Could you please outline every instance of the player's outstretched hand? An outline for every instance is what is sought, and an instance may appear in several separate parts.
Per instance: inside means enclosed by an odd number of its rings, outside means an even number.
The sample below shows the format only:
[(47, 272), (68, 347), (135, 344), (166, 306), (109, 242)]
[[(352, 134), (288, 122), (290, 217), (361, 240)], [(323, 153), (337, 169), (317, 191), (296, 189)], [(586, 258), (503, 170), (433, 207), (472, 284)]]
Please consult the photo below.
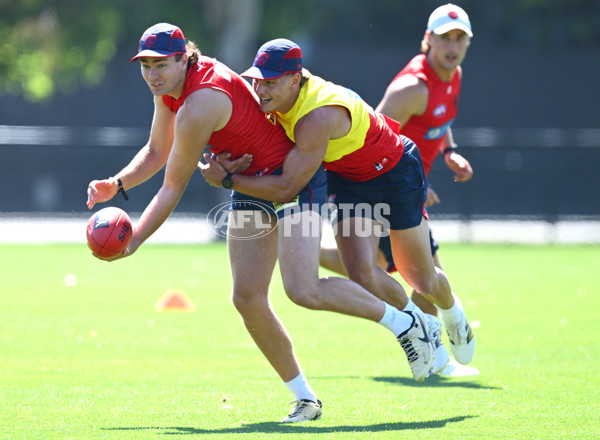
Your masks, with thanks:
[(100, 203), (105, 202), (113, 198), (118, 191), (118, 184), (112, 179), (106, 179), (102, 180), (94, 180), (89, 183), (87, 190), (87, 205), (88, 209), (92, 209), (96, 203)]
[(455, 174), (454, 181), (459, 182), (465, 182), (471, 179), (473, 175), (473, 171), (468, 161), (458, 153), (454, 152), (454, 153), (446, 155), (444, 159), (447, 165)]

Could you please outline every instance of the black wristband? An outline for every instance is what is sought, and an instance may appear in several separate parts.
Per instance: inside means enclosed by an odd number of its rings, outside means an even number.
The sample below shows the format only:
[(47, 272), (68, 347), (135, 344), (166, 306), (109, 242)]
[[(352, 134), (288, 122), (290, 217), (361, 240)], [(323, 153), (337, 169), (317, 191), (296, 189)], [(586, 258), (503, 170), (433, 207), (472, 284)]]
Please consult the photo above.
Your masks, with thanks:
[(122, 194), (123, 198), (127, 201), (129, 200), (129, 198), (125, 191), (120, 178), (117, 178), (118, 188), (118, 192)]
[(453, 144), (450, 146), (446, 147), (443, 151), (443, 152), (444, 157), (447, 153), (452, 152), (458, 152), (458, 148), (457, 144)]

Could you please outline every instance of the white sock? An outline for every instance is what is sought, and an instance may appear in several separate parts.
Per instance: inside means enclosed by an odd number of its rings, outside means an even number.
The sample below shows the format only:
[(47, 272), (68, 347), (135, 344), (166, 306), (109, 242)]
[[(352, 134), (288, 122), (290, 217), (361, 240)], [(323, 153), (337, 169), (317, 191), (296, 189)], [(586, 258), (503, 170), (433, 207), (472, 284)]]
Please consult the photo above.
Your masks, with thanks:
[(302, 372), (296, 377), (288, 382), (283, 382), (286, 386), (294, 396), (295, 400), (303, 400), (303, 399), (312, 401), (316, 403), (317, 401), (317, 396), (308, 383)]
[(383, 318), (378, 322), (389, 330), (393, 332), (396, 337), (408, 329), (412, 325), (414, 317), (403, 311), (400, 311), (394, 307), (384, 302), (385, 306), (385, 310)]
[(464, 314), (462, 305), (458, 297), (453, 293), (454, 301), (455, 299), (453, 306), (448, 309), (443, 309), (436, 306), (440, 312), (445, 324), (450, 324), (450, 325), (458, 323)]

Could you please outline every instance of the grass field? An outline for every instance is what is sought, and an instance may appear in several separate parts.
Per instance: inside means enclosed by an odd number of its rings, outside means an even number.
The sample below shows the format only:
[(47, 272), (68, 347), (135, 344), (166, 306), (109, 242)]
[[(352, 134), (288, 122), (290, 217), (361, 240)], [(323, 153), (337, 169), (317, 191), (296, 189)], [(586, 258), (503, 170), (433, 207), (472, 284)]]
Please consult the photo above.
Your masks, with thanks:
[[(223, 243), (201, 246), (145, 246), (132, 258), (109, 264), (94, 259), (84, 245), (40, 246), (0, 246), (0, 439), (329, 439), (595, 439), (600, 437), (600, 294), (600, 246), (550, 246), (443, 245), (441, 255), (455, 291), (461, 296), (471, 322), (478, 321), (476, 354), (473, 363), (481, 372), (481, 376), (449, 379), (434, 377), (419, 385), (412, 380), (404, 355), (389, 332), (376, 324), (352, 318), (301, 309), (285, 297), (278, 274), (273, 277), (272, 303), (291, 334), (305, 372), (325, 406), (321, 421), (290, 426), (277, 423), (287, 412), (291, 396), (249, 338), (231, 302), (228, 260)], [(170, 288), (182, 289), (197, 307), (193, 312), (156, 312), (152, 306)]]

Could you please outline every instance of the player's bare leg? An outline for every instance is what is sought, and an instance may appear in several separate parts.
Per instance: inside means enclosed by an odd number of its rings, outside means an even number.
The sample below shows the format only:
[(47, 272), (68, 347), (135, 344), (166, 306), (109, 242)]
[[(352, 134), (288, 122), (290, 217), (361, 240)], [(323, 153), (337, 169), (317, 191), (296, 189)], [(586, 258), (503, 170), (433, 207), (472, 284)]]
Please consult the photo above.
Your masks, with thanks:
[[(411, 296), (412, 301), (424, 312), (433, 316), (437, 316), (438, 312), (434, 304), (421, 294), (414, 290), (413, 289)], [(433, 255), (434, 265), (443, 270), (439, 257), (437, 252)]]
[[(417, 309), (405, 313), (382, 301), (358, 284), (348, 279), (337, 277), (319, 278), (319, 256), (321, 219), (319, 214), (312, 211), (304, 211), (283, 218), (279, 222), (279, 261), (286, 294), (296, 303), (307, 308), (317, 310), (326, 310), (363, 318), (378, 322), (393, 332), (406, 354), (413, 374), (417, 381), (423, 381), (429, 373), (433, 360), (433, 349), (428, 338), (429, 330), (429, 320)], [(404, 302), (409, 300), (404, 293)]]
[[(294, 352), (291, 339), (285, 328), (271, 307), (268, 298), (269, 286), (277, 258), (277, 236), (275, 219), (261, 211), (255, 211), (251, 217), (247, 215), (248, 211), (231, 211), (228, 232), (228, 246), (233, 278), (233, 301), (242, 318), (249, 333), (263, 354), (279, 375), (295, 398), (296, 409), (281, 421), (288, 423), (292, 423), (321, 418), (322, 406), (303, 374)], [(259, 216), (260, 227), (257, 227), (255, 214)], [(264, 225), (270, 225), (267, 232)], [(231, 225), (242, 225), (237, 228)]]
[[(338, 250), (337, 245), (332, 247), (322, 245), (320, 249), (320, 266), (338, 274), (343, 276), (347, 276), (346, 268), (343, 265), (341, 257)], [(377, 254), (377, 265), (385, 270), (388, 265), (386, 258), (382, 251), (378, 249)], [(428, 302), (429, 308), (432, 305)]]
[[(240, 221), (245, 211), (231, 211), (228, 234), (228, 247), (233, 279), (233, 303), (240, 314), (249, 333), (257, 345), (284, 382), (290, 381), (299, 375), (301, 371), (293, 350), (292, 342), (285, 328), (272, 309), (268, 297), (268, 290), (277, 258), (277, 234), (275, 230), (258, 238), (248, 239), (243, 237), (255, 237), (265, 232), (263, 227), (259, 230), (254, 224)], [(273, 229), (276, 222), (262, 211), (262, 224), (270, 224)], [(232, 224), (244, 225), (240, 228), (231, 228)]]
[(378, 322), (383, 316), (385, 309), (385, 304), (356, 283), (344, 278), (336, 277), (319, 278), (319, 264), (318, 259), (320, 243), (320, 235), (321, 219), (319, 214), (313, 211), (302, 211), (285, 217), (279, 221), (279, 260), (285, 289), (288, 296), (297, 304), (313, 310), (326, 310), (363, 318)]
[[(353, 217), (344, 219), (337, 224), (335, 236), (343, 265), (349, 278), (359, 284), (382, 300), (402, 310), (408, 305), (408, 298), (401, 284), (380, 267), (377, 260), (379, 237), (374, 231), (379, 230), (379, 223), (367, 218)], [(370, 230), (372, 233), (362, 233)]]
[(340, 275), (346, 276), (347, 275), (337, 248), (337, 246), (330, 247), (326, 246), (321, 246), (319, 258), (320, 258), (320, 266), (325, 268)]
[(443, 319), (450, 338), (453, 355), (461, 364), (468, 364), (473, 358), (475, 342), (460, 301), (453, 293), (445, 273), (439, 268), (435, 266), (431, 255), (429, 241), (429, 229), (427, 220), (423, 218), (420, 225), (406, 230), (390, 230), (390, 236), (394, 261), (397, 269), (406, 282), (438, 307)]
[(434, 265), (430, 250), (427, 220), (423, 219), (418, 226), (403, 230), (390, 230), (390, 237), (395, 265), (399, 273), (406, 282), (418, 292), (426, 297), (430, 301), (442, 309), (448, 309), (454, 304), (454, 300), (449, 282), (444, 272)]

